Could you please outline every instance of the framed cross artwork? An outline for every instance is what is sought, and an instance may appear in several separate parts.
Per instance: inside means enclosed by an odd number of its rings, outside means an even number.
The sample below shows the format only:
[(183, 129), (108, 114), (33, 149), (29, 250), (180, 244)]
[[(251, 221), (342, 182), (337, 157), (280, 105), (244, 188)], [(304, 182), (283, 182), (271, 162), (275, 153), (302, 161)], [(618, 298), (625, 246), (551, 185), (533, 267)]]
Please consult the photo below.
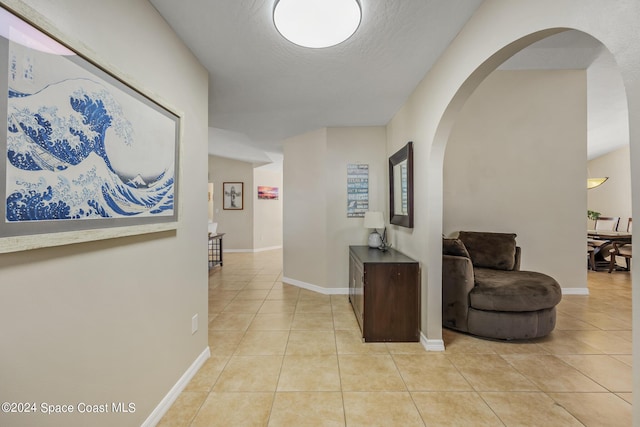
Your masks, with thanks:
[(243, 186), (243, 182), (223, 182), (223, 210), (243, 210), (243, 199), (244, 195)]

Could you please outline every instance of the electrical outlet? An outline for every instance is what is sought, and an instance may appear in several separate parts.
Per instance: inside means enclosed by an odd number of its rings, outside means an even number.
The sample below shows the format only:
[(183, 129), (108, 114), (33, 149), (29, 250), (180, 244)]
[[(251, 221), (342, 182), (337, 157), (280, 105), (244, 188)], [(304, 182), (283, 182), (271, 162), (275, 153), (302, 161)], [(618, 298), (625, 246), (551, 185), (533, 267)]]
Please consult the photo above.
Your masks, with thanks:
[(192, 325), (191, 332), (192, 330), (192, 335), (196, 333), (198, 329), (198, 314), (194, 314), (192, 318)]

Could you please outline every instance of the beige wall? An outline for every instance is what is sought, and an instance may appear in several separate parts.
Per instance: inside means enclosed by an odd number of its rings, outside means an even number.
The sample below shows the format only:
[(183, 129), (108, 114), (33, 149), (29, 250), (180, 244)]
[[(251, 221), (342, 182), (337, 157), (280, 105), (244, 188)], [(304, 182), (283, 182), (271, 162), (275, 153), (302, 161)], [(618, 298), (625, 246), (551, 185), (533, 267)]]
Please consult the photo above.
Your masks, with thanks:
[(388, 166), (385, 151), (386, 132), (384, 127), (357, 127), (353, 128), (327, 128), (327, 153), (325, 169), (327, 200), (327, 243), (326, 261), (327, 278), (326, 287), (348, 289), (348, 264), (349, 256), (348, 245), (367, 245), (370, 230), (363, 228), (363, 218), (347, 218), (347, 164), (352, 163), (369, 164), (369, 211), (383, 211), (385, 223), (389, 225), (389, 213), (386, 209), (386, 189), (388, 185)]
[[(178, 111), (183, 117), (182, 125), (179, 223), (176, 231), (121, 238), (0, 255), (0, 346), (0, 401), (64, 404), (118, 402), (135, 402), (135, 413), (124, 414), (14, 415), (0, 414), (0, 425), (15, 426), (137, 426), (142, 424), (190, 366), (207, 349), (207, 285), (206, 234), (207, 128), (207, 73), (148, 2), (119, 0), (87, 3), (83, 0), (11, 0), (2, 2), (18, 9), (35, 19), (47, 30), (78, 49), (134, 85), (142, 88)], [(191, 317), (199, 314), (199, 332), (191, 335)]]
[(588, 169), (590, 177), (595, 177), (608, 176), (609, 178), (604, 184), (587, 192), (588, 209), (599, 212), (604, 216), (620, 216), (620, 222), (619, 229), (626, 230), (627, 223), (632, 214), (631, 203), (631, 182), (630, 159), (630, 151), (628, 145), (605, 155), (599, 157), (588, 162)]
[[(246, 162), (214, 156), (209, 156), (209, 182), (214, 182), (214, 222), (218, 223), (217, 231), (224, 234), (223, 247), (225, 251), (233, 250), (240, 251), (252, 251), (254, 246), (253, 239), (254, 227), (253, 214), (255, 193), (253, 177), (253, 165)], [(243, 182), (243, 210), (224, 210), (223, 205), (223, 182)]]
[(327, 195), (325, 184), (326, 168), (325, 159), (327, 155), (327, 129), (323, 128), (284, 141), (283, 185), (288, 195), (283, 201), (283, 276), (288, 278), (322, 287), (326, 286), (326, 281), (327, 217), (326, 207)]
[(347, 218), (347, 164), (352, 163), (369, 164), (369, 209), (384, 211), (387, 224), (389, 219), (386, 209), (387, 161), (385, 153), (385, 127), (358, 127), (353, 128), (326, 128), (289, 139), (284, 143), (284, 183), (287, 193), (284, 203), (284, 275), (290, 282), (326, 293), (344, 293), (348, 287), (348, 245), (366, 245), (369, 230), (363, 229), (363, 218)]
[[(282, 246), (282, 208), (283, 200), (282, 173), (262, 168), (254, 168), (253, 164), (247, 162), (215, 156), (209, 156), (209, 181), (214, 183), (214, 205), (213, 220), (218, 223), (217, 231), (225, 234), (223, 244), (224, 252), (233, 251), (250, 252), (276, 248)], [(244, 210), (224, 210), (223, 205), (223, 182), (244, 182)], [(276, 200), (257, 200), (257, 189), (258, 185), (277, 186), (280, 190), (280, 198)]]
[[(254, 182), (255, 186), (254, 193), (255, 200), (254, 205), (254, 250), (270, 249), (282, 247), (282, 206), (283, 202), (282, 173), (261, 168), (256, 168), (254, 171)], [(279, 196), (278, 200), (257, 199), (257, 186), (267, 186), (278, 187), (279, 191)]]
[(523, 248), (521, 269), (545, 272), (556, 278), (563, 288), (581, 288), (586, 292), (585, 244), (586, 236), (583, 222), (586, 199), (584, 184), (586, 161), (587, 116), (586, 109), (586, 72), (579, 70), (556, 71), (495, 71), (481, 83), (465, 104), (454, 126), (446, 148), (444, 167), (444, 209), (443, 232), (448, 235), (462, 230), (516, 232), (518, 245)]

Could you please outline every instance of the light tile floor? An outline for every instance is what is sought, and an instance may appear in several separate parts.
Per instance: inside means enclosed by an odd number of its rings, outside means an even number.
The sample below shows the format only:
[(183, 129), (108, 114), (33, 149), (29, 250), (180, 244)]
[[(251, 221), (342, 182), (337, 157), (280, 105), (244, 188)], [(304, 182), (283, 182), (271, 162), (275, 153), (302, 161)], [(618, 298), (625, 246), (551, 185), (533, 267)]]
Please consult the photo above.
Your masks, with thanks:
[(281, 250), (251, 254), (226, 253), (224, 266), (211, 271), (209, 279), (209, 343), (212, 356), (196, 375), (161, 421), (160, 426), (473, 426), (630, 426), (632, 393), (631, 290), (630, 272), (588, 272), (589, 296), (564, 296), (559, 306), (556, 330), (546, 338), (523, 342), (497, 342), (443, 330), (446, 352), (426, 352), (419, 343), (362, 343), (358, 326), (346, 295), (326, 296), (281, 283)]

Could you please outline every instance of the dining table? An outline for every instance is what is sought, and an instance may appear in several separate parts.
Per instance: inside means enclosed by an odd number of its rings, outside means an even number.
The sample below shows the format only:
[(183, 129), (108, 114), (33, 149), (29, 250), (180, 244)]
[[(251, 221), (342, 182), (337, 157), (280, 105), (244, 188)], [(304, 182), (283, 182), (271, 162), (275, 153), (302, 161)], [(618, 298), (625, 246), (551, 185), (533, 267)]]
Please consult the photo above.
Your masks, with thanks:
[(588, 247), (590, 242), (595, 243), (590, 246), (594, 246), (594, 264), (593, 268), (596, 270), (608, 270), (609, 268), (610, 261), (604, 259), (604, 256), (609, 256), (609, 249), (613, 249), (613, 243), (615, 242), (619, 244), (628, 244), (632, 242), (632, 233), (624, 231), (602, 230), (587, 230), (587, 237)]
[(616, 241), (620, 243), (631, 243), (632, 233), (628, 232), (619, 231), (601, 230), (587, 230), (587, 235), (589, 239), (600, 240), (605, 240)]

